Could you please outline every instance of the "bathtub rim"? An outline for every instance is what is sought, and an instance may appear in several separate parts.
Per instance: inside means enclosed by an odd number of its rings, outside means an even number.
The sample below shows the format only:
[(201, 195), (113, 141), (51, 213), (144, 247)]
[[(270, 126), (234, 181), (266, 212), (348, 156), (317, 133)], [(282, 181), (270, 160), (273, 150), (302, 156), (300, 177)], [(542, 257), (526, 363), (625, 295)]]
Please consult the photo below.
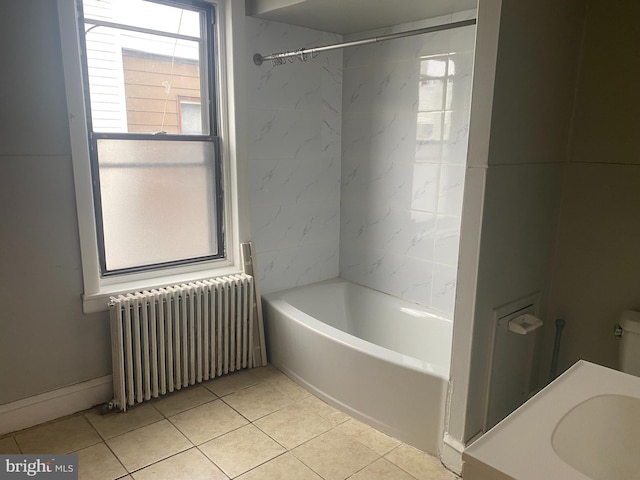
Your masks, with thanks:
[[(388, 295), (384, 293), (339, 277), (323, 281), (269, 293), (262, 296), (264, 301), (268, 302), (272, 307), (278, 310), (297, 323), (316, 332), (326, 338), (331, 339), (343, 345), (353, 348), (359, 352), (368, 356), (381, 359), (402, 367), (433, 376), (446, 382), (450, 382), (450, 358), (448, 365), (440, 365), (410, 356), (360, 338), (323, 322), (295, 307), (282, 298), (286, 294), (301, 288), (311, 288), (316, 285), (339, 283), (351, 284), (372, 291), (381, 295)], [(414, 303), (389, 295), (394, 299), (429, 311), (429, 307)], [(448, 323), (453, 327), (453, 321), (442, 316), (438, 316), (438, 319)]]

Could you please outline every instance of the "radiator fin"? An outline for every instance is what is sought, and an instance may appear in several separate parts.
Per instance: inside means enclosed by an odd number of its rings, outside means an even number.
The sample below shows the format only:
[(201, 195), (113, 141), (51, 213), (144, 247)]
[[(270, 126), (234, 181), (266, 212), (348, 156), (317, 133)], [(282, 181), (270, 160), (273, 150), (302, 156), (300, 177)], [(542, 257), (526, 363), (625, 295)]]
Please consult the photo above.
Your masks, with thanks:
[(136, 404), (243, 368), (264, 365), (260, 358), (255, 358), (254, 323), (258, 320), (256, 313), (256, 293), (253, 276), (239, 274), (112, 297), (109, 302), (111, 325), (114, 391), (114, 404), (122, 410)]

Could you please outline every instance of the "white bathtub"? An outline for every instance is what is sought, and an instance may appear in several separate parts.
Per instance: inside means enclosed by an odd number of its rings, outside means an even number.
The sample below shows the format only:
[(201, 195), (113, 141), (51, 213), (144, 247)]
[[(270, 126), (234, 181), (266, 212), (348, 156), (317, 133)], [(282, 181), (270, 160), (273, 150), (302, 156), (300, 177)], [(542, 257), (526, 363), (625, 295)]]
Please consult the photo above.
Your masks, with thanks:
[(463, 453), (463, 480), (530, 480), (551, 479), (574, 480), (627, 480), (640, 478), (640, 458), (637, 438), (640, 427), (640, 378), (581, 360), (470, 446)]
[(376, 428), (431, 454), (438, 454), (442, 438), (444, 412), (449, 372), (453, 323), (426, 308), (338, 279), (328, 281), (263, 296), (269, 358), (271, 363), (313, 393)]

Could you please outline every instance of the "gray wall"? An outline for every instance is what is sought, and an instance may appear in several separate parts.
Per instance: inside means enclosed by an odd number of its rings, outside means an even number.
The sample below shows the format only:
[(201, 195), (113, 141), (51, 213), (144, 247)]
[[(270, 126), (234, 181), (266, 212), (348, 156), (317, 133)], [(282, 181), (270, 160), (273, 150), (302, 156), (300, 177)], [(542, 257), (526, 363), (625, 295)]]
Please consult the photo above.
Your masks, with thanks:
[(110, 374), (108, 314), (83, 315), (80, 298), (83, 290), (65, 94), (56, 3), (49, 0), (31, 0), (27, 2), (0, 2), (0, 37), (4, 46), (0, 60), (2, 65), (0, 167), (0, 264), (2, 269), (0, 292), (0, 404), (6, 403), (64, 386)]
[[(567, 323), (563, 333), (559, 359), (559, 371), (564, 370), (581, 358), (612, 367), (618, 367), (618, 344), (611, 332), (623, 309), (640, 309), (640, 140), (640, 91), (638, 84), (640, 69), (638, 17), (640, 13), (640, 3), (632, 0), (589, 0), (581, 63), (577, 86), (569, 164), (564, 188), (549, 308), (549, 319), (564, 318)], [(544, 359), (551, 357), (553, 331), (547, 327)]]
[[(499, 6), (499, 32), (491, 109), (490, 135), (486, 157), (480, 159), (474, 151), (474, 101), (472, 111), (470, 162), (466, 177), (477, 193), (475, 199), (465, 193), (462, 236), (477, 234), (467, 228), (480, 230), (479, 245), (469, 245), (463, 241), (460, 276), (476, 275), (475, 286), (459, 289), (454, 327), (453, 383), (448, 431), (455, 438), (465, 442), (483, 429), (494, 309), (537, 292), (546, 300), (552, 267), (553, 253), (571, 120), (585, 5), (583, 0), (559, 2), (548, 0), (543, 2), (519, 2), (503, 1)], [(477, 210), (473, 202), (482, 202), (482, 211), (478, 215), (479, 226), (471, 219), (465, 222), (465, 213)], [(479, 3), (478, 36), (483, 28), (483, 11), (497, 2)], [(476, 56), (476, 63), (486, 61), (482, 48)], [(473, 298), (473, 307), (468, 307), (461, 295)], [(470, 354), (463, 351), (465, 342), (471, 342)]]

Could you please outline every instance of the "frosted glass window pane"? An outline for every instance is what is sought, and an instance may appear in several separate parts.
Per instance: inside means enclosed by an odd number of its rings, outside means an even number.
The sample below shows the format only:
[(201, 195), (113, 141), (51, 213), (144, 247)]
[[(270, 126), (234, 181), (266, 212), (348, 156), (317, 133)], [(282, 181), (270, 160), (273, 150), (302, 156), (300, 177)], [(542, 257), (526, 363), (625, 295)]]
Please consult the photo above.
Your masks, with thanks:
[(215, 147), (213, 143), (204, 142), (148, 140), (98, 140), (98, 160), (101, 190), (100, 194), (106, 265), (108, 271), (218, 255), (216, 224), (216, 196), (214, 178)]

